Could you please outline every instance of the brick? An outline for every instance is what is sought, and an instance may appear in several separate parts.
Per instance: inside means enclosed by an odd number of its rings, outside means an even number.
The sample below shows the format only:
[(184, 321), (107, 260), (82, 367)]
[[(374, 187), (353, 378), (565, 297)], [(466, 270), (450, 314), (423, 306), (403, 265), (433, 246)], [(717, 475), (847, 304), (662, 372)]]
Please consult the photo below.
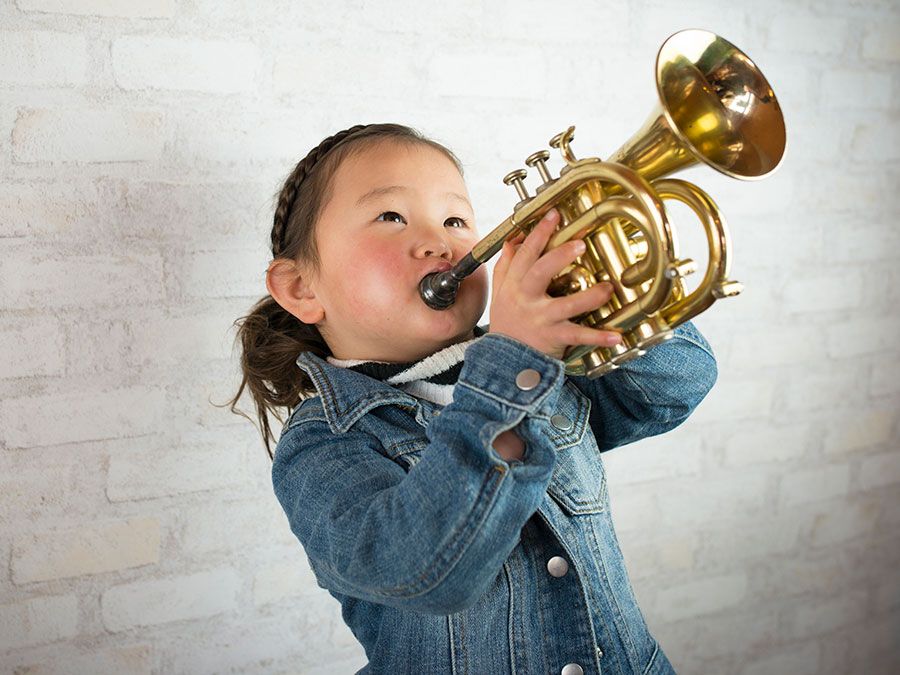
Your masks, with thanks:
[(785, 610), (785, 639), (799, 639), (826, 634), (837, 629), (855, 625), (866, 618), (866, 591), (842, 589), (840, 595), (827, 599), (811, 600), (801, 605), (790, 607)]
[(201, 246), (208, 248), (213, 241), (217, 249), (258, 248), (270, 230), (274, 206), (273, 197), (276, 187), (274, 182), (220, 182), (210, 183), (131, 180), (124, 184), (122, 209), (127, 215), (131, 235), (142, 239), (163, 242), (179, 250), (195, 250)]
[(724, 615), (714, 615), (693, 617), (690, 621), (679, 621), (664, 623), (651, 621), (654, 636), (663, 647), (676, 667), (681, 663), (694, 663), (699, 655), (710, 656), (726, 656), (747, 649), (755, 653), (776, 641), (775, 631), (777, 623), (774, 616), (768, 616), (764, 610), (757, 608), (755, 614), (737, 609)]
[(102, 593), (101, 604), (103, 624), (110, 631), (117, 632), (141, 626), (149, 626), (184, 620), (206, 618), (237, 610), (237, 595), (241, 586), (241, 578), (235, 569), (222, 568), (162, 579), (146, 580), (114, 586)]
[[(827, 244), (824, 248), (824, 253), (818, 264), (826, 265), (830, 263), (836, 263), (835, 268), (848, 264), (859, 264), (865, 261), (893, 261), (894, 257), (892, 253), (900, 248), (900, 237), (894, 224), (892, 216), (886, 214), (881, 216), (873, 214), (868, 218), (849, 227), (849, 221), (855, 220), (852, 216), (842, 219), (837, 219), (840, 225), (829, 229), (824, 235), (827, 239)], [(834, 190), (847, 190), (847, 195), (858, 186), (836, 183), (831, 185)], [(864, 199), (865, 189), (854, 196)]]
[(165, 138), (162, 114), (154, 111), (76, 108), (60, 109), (20, 109), (12, 135), (13, 159), (18, 162), (108, 162), (153, 161), (161, 158)]
[(128, 520), (108, 523), (100, 523), (68, 530), (53, 530), (27, 534), (19, 537), (14, 544), (12, 559), (12, 572), (14, 583), (21, 584), (114, 571), (158, 563), (160, 551), (160, 524), (157, 518), (133, 518)]
[(823, 110), (831, 110), (885, 108), (890, 107), (891, 95), (891, 73), (874, 72), (870, 70), (842, 68), (828, 70), (823, 74), (822, 89), (830, 94), (824, 98)]
[(866, 572), (862, 566), (854, 564), (854, 560), (843, 552), (827, 549), (817, 552), (811, 552), (807, 549), (802, 549), (776, 559), (770, 559), (761, 571), (765, 576), (765, 586), (761, 593), (767, 598), (792, 599), (792, 603), (799, 604), (798, 596), (818, 597), (831, 597), (836, 587), (866, 582)]
[(205, 251), (194, 253), (187, 253), (182, 256), (172, 255), (170, 278), (174, 287), (172, 291), (180, 297), (194, 298), (259, 297), (266, 294), (265, 275), (267, 261), (248, 251)]
[(72, 638), (77, 635), (78, 611), (78, 598), (74, 595), (50, 595), (0, 606), (0, 649), (5, 650), (42, 644)]
[(223, 317), (228, 317), (233, 321), (238, 314), (228, 315), (208, 307), (205, 302), (200, 310), (191, 307), (177, 308), (149, 308), (127, 321), (128, 343), (128, 362), (131, 367), (138, 366), (150, 370), (157, 369), (162, 372), (170, 366), (185, 366), (209, 359), (229, 360), (233, 344), (234, 334)]
[(16, 357), (4, 359), (0, 371), (0, 377), (7, 378), (61, 375), (64, 369), (64, 332), (58, 318), (45, 316), (24, 318), (14, 316), (4, 320), (0, 329), (0, 353)]
[(47, 13), (53, 13), (134, 18), (170, 18), (175, 16), (176, 10), (176, 0), (129, 0), (125, 2), (118, 0), (15, 0), (20, 10)]
[(679, 483), (679, 490), (675, 491), (658, 492), (657, 497), (663, 525), (679, 527), (704, 524), (715, 521), (752, 513), (759, 515), (770, 501), (767, 495), (768, 474), (761, 472), (752, 472), (745, 469), (740, 472), (740, 479), (736, 474), (708, 475), (701, 480), (682, 479)]
[(822, 500), (831, 499), (848, 493), (850, 474), (848, 463), (840, 465), (828, 465), (818, 466), (812, 469), (796, 471), (781, 476), (779, 495), (779, 503), (782, 508)]
[(900, 123), (892, 119), (882, 120), (878, 119), (873, 121), (862, 121), (856, 124), (850, 142), (850, 159), (857, 161), (869, 163), (873, 161), (882, 162), (900, 159)]
[(734, 372), (728, 377), (723, 377), (721, 370), (716, 384), (692, 414), (690, 419), (696, 429), (709, 422), (719, 422), (726, 420), (767, 417), (772, 409), (775, 394), (776, 384), (772, 377), (755, 375), (741, 376)]
[(657, 506), (655, 497), (656, 487), (651, 484), (641, 484), (633, 487), (628, 485), (619, 486), (616, 478), (608, 477), (608, 491), (610, 503), (610, 511), (615, 514), (614, 521), (617, 532), (626, 532), (630, 530), (642, 531), (646, 528), (648, 523), (656, 522), (659, 517), (659, 510)]
[[(198, 640), (194, 632), (182, 631), (169, 637), (157, 648), (160, 660), (167, 665), (165, 672), (199, 674), (224, 673), (228, 672), (296, 674), (307, 672), (307, 664), (317, 662), (334, 666), (341, 652), (336, 639), (340, 630), (351, 633), (340, 619), (340, 604), (324, 591), (319, 595), (305, 599), (302, 606), (291, 605), (291, 633), (295, 639), (285, 639), (285, 623), (283, 617), (274, 616), (266, 621), (244, 617), (230, 623), (219, 621), (203, 640)], [(347, 671), (335, 668), (334, 673)]]
[(862, 56), (867, 59), (895, 62), (900, 61), (900, 42), (896, 39), (900, 32), (900, 21), (888, 18), (867, 29), (862, 39)]
[(772, 556), (788, 552), (795, 548), (799, 539), (801, 523), (789, 513), (782, 512), (774, 515), (755, 515), (752, 519), (738, 514), (738, 520), (718, 523), (702, 523), (704, 544), (696, 556), (701, 564), (717, 565), (736, 556), (745, 561), (768, 559)]
[(869, 392), (874, 396), (887, 396), (900, 394), (900, 355), (896, 351), (892, 352), (884, 353), (884, 359), (879, 361), (872, 369), (872, 374)]
[(695, 566), (697, 551), (699, 547), (699, 537), (691, 533), (680, 533), (676, 535), (656, 537), (659, 561), (664, 574), (680, 571), (691, 572)]
[(543, 100), (551, 81), (548, 77), (546, 62), (538, 52), (529, 50), (504, 53), (502, 49), (496, 48), (488, 52), (474, 53), (468, 49), (463, 50), (447, 49), (437, 52), (428, 65), (428, 74), (425, 87), (426, 93), (431, 96), (455, 97), (480, 99)]
[(832, 361), (825, 364), (822, 371), (806, 372), (803, 377), (788, 381), (781, 394), (782, 404), (779, 413), (786, 415), (804, 412), (840, 409), (846, 409), (848, 401), (861, 401), (864, 390), (867, 384), (865, 371), (859, 369), (856, 363), (848, 364)]
[(859, 473), (859, 487), (864, 490), (883, 487), (900, 483), (900, 453), (897, 449), (900, 445), (895, 438), (893, 449), (888, 452), (864, 458), (860, 466)]
[(839, 275), (833, 273), (814, 275), (798, 274), (784, 290), (784, 311), (791, 313), (807, 313), (855, 309), (864, 303), (864, 286), (860, 272), (847, 271)]
[(886, 574), (883, 579), (878, 581), (873, 589), (874, 607), (875, 612), (879, 614), (885, 614), (900, 609), (900, 577), (890, 574)]
[(838, 455), (867, 449), (887, 443), (893, 438), (893, 428), (898, 418), (898, 412), (889, 408), (882, 409), (872, 408), (864, 411), (855, 411), (851, 414), (836, 415), (829, 421), (823, 449), (826, 454), (833, 455)]
[(703, 457), (702, 438), (696, 432), (684, 433), (684, 425), (663, 436), (641, 439), (638, 446), (614, 453), (604, 453), (604, 464), (611, 479), (620, 484), (631, 484), (670, 478), (676, 476), (700, 475)]
[(0, 183), (0, 220), (3, 224), (3, 236), (45, 238), (60, 235), (73, 239), (97, 232), (97, 227), (103, 205), (111, 200), (111, 196), (93, 183), (71, 177), (65, 181), (46, 180), (42, 181), (15, 182), (11, 181)]
[(88, 62), (87, 41), (83, 36), (57, 32), (33, 30), (29, 31), (0, 31), (0, 82), (35, 87), (46, 85), (66, 86), (87, 84), (87, 66)]
[(708, 576), (702, 580), (679, 584), (671, 584), (657, 592), (655, 607), (655, 615), (664, 621), (673, 621), (723, 611), (738, 605), (745, 597), (747, 593), (748, 581), (746, 575), (741, 573), (713, 576)]
[(3, 469), (0, 473), (0, 523), (23, 522), (34, 522), (44, 517), (57, 517), (79, 512), (86, 500), (68, 486), (79, 483), (78, 464), (70, 460), (54, 457), (54, 461), (38, 466), (33, 465), (31, 453), (6, 451), (2, 459)]
[[(748, 34), (747, 10), (740, 6), (721, 6), (722, 13), (715, 12), (715, 25), (711, 25), (708, 3), (701, 1), (685, 1), (676, 6), (660, 0), (630, 6), (634, 24), (641, 27), (635, 36), (642, 51), (646, 50), (645, 62), (649, 67), (654, 63), (657, 51), (665, 39), (678, 30), (689, 27), (707, 27), (732, 42), (753, 51), (759, 51), (759, 46), (755, 44)], [(611, 39), (621, 39), (621, 35), (630, 33), (627, 27), (627, 14), (620, 16), (607, 13), (599, 17), (593, 25), (596, 31), (598, 26), (604, 25), (603, 32), (607, 32), (606, 26), (610, 20), (618, 22), (618, 29), (608, 32), (621, 34)], [(601, 5), (599, 9), (603, 11), (606, 7)], [(751, 50), (751, 45), (757, 48)]]
[[(158, 431), (169, 419), (163, 415), (165, 395), (163, 390), (141, 386), (103, 391), (52, 392), (44, 395), (10, 398), (0, 401), (0, 439), (9, 448), (35, 447), (119, 437), (123, 435), (141, 435)], [(53, 420), (53, 424), (47, 424), (48, 419)]]
[[(106, 312), (99, 311), (83, 316), (65, 327), (66, 343), (63, 353), (65, 357), (67, 376), (86, 374), (94, 376), (101, 373), (120, 373), (132, 366), (129, 357), (130, 342), (134, 339), (133, 325), (117, 315), (116, 311)], [(139, 334), (145, 326), (138, 326), (135, 330)]]
[(794, 675), (818, 675), (822, 672), (819, 668), (819, 646), (817, 642), (812, 641), (797, 645), (793, 645), (786, 651), (774, 654), (761, 654), (756, 656), (746, 667), (739, 671), (741, 675), (771, 675), (777, 673), (790, 673)]
[(723, 466), (734, 468), (773, 462), (784, 462), (798, 459), (804, 455), (805, 447), (812, 428), (811, 423), (802, 423), (784, 427), (774, 427), (757, 429), (752, 432), (743, 432), (734, 434), (727, 439), (723, 451)]
[(771, 52), (786, 51), (798, 54), (837, 55), (844, 53), (849, 36), (849, 24), (843, 17), (822, 17), (812, 16), (810, 12), (793, 12), (777, 11), (770, 17), (768, 34), (769, 38), (767, 46)]
[[(844, 214), (840, 216), (835, 215), (827, 230), (828, 239), (820, 254), (822, 259), (852, 262), (857, 252), (861, 251), (872, 254), (872, 244), (856, 234), (858, 228), (868, 225), (867, 219), (857, 219), (854, 214), (854, 202), (858, 201), (873, 207), (883, 202), (882, 195), (891, 188), (890, 177), (874, 177), (871, 171), (863, 173), (836, 162), (834, 170), (823, 166), (813, 175), (801, 179), (799, 197), (806, 203), (815, 203), (820, 211)], [(876, 207), (866, 211), (870, 216), (878, 211)], [(824, 232), (824, 227), (815, 227), (814, 232), (819, 233)], [(830, 142), (810, 145), (831, 146)], [(854, 194), (854, 200), (847, 200), (848, 194)], [(822, 190), (823, 183), (829, 185), (830, 189)], [(846, 223), (853, 221), (853, 227), (847, 227)], [(867, 228), (870, 233), (875, 228)], [(848, 253), (847, 245), (852, 247)], [(847, 139), (849, 145), (849, 133)]]
[(304, 48), (281, 51), (275, 55), (272, 77), (272, 87), (276, 95), (291, 98), (309, 98), (312, 92), (333, 91), (335, 82), (341, 82), (341, 90), (354, 96), (379, 96), (384, 94), (386, 81), (423, 84), (421, 73), (421, 54), (417, 54), (412, 47), (392, 44), (390, 49), (363, 50), (331, 60), (327, 68), (323, 67), (321, 51)]
[(837, 509), (833, 503), (829, 506), (822, 505), (825, 510), (814, 514), (809, 535), (810, 543), (815, 546), (831, 546), (844, 541), (866, 536), (874, 530), (879, 508), (878, 504), (873, 502), (845, 500)]
[(186, 37), (174, 38), (131, 35), (114, 40), (111, 53), (116, 82), (126, 90), (155, 89), (187, 90), (215, 93), (230, 93), (247, 92), (253, 89), (259, 68), (260, 56), (255, 45), (233, 40), (196, 40)]
[(251, 499), (238, 500), (233, 499), (225, 503), (203, 504), (184, 507), (178, 526), (174, 533), (182, 553), (186, 557), (201, 561), (222, 553), (233, 555), (248, 550), (276, 549), (298, 553), (298, 541), (291, 530), (286, 517), (278, 505)]
[(64, 657), (18, 667), (15, 670), (16, 675), (70, 675), (74, 673), (101, 673), (137, 675), (151, 675), (153, 665), (151, 645), (134, 645), (108, 649), (92, 649), (88, 654), (71, 654)]
[(153, 440), (154, 451), (126, 451), (112, 453), (110, 458), (106, 494), (111, 501), (116, 502), (144, 499), (238, 486), (247, 481), (243, 471), (245, 454), (242, 445), (233, 443), (229, 445), (182, 442), (173, 448), (159, 447), (158, 442)]
[(827, 355), (820, 327), (800, 324), (792, 324), (779, 330), (771, 328), (765, 329), (753, 328), (733, 332), (731, 356), (726, 365), (748, 371), (758, 371), (759, 367), (788, 366), (802, 364), (817, 365), (823, 362)]
[(144, 303), (160, 302), (164, 297), (163, 262), (159, 253), (84, 255), (58, 249), (50, 250), (50, 245), (36, 247), (32, 245), (16, 245), (11, 254), (0, 258), (0, 287), (4, 288), (3, 303), (6, 309), (28, 309), (39, 306), (45, 309), (65, 307), (92, 308), (127, 306), (137, 301)]
[[(283, 180), (297, 162), (313, 147), (341, 126), (333, 120), (319, 122), (324, 113), (308, 105), (290, 111), (270, 110), (262, 117), (258, 114), (222, 111), (172, 110), (166, 119), (173, 127), (175, 139), (169, 160), (178, 166), (190, 166), (196, 169), (223, 166), (233, 167), (229, 177), (258, 180), (260, 176), (259, 165), (265, 165), (274, 192), (279, 181)], [(273, 171), (273, 161), (277, 169)]]
[(314, 575), (309, 565), (305, 560), (301, 562), (299, 558), (295, 561), (268, 565), (256, 572), (253, 583), (253, 597), (255, 605), (260, 606), (281, 601), (286, 598), (296, 597), (318, 592), (319, 588)]

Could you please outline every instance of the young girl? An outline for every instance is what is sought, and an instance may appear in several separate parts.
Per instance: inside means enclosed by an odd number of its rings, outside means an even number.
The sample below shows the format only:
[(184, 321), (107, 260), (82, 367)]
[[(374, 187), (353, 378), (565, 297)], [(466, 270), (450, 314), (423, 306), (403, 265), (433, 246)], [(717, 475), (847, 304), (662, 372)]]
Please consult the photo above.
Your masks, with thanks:
[[(399, 124), (358, 125), (327, 138), (296, 166), (280, 192), (271, 235), (273, 258), (265, 280), (270, 294), (258, 302), (241, 326), (244, 378), (255, 398), (272, 467), (273, 488), (321, 586), (342, 604), (342, 618), (363, 646), (369, 662), (361, 673), (647, 674), (675, 672), (637, 607), (612, 523), (601, 452), (672, 429), (685, 420), (714, 384), (718, 370), (710, 345), (690, 322), (677, 327), (673, 338), (599, 379), (566, 376), (562, 353), (571, 344), (611, 345), (621, 339), (617, 333), (589, 328), (568, 320), (609, 300), (608, 283), (564, 298), (546, 295), (550, 280), (584, 251), (573, 242), (542, 253), (560, 218), (554, 208), (529, 234), (506, 242), (494, 270), (489, 326), (476, 326), (486, 306), (487, 286), (484, 266), (463, 281), (453, 307), (434, 311), (419, 298), (418, 283), (427, 274), (453, 266), (480, 240), (458, 159), (448, 149)], [(291, 409), (272, 455), (265, 410)]]

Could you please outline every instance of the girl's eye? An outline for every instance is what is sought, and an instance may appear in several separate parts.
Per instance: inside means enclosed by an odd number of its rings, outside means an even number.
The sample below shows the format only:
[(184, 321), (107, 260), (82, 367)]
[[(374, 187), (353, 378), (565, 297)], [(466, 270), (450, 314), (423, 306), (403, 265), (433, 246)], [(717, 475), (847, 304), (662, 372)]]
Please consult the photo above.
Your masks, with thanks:
[[(405, 222), (403, 216), (398, 213), (391, 211), (387, 211), (380, 214), (375, 220), (381, 220), (384, 215), (388, 217), (384, 220), (395, 222)], [(395, 220), (395, 218), (400, 220)]]
[(445, 224), (452, 222), (458, 222), (460, 228), (467, 228), (468, 224), (466, 220), (462, 218), (458, 217), (453, 217), (446, 219)]

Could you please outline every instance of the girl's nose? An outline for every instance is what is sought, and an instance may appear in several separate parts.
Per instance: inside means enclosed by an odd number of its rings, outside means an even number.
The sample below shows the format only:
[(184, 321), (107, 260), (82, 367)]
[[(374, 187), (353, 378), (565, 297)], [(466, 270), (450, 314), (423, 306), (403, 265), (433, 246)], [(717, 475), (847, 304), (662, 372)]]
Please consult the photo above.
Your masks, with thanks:
[(441, 239), (434, 238), (419, 245), (417, 253), (421, 256), (426, 257), (433, 257), (440, 256), (445, 257), (449, 260), (452, 259), (452, 249)]

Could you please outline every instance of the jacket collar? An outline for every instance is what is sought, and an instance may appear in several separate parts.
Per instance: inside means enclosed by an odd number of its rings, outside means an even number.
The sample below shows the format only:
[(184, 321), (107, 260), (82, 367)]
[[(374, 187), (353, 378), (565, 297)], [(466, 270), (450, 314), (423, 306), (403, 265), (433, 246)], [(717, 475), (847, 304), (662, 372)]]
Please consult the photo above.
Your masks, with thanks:
[(334, 433), (343, 433), (348, 429), (361, 417), (374, 407), (394, 403), (407, 406), (415, 407), (417, 403), (415, 397), (386, 383), (350, 369), (334, 365), (309, 352), (302, 352), (296, 361), (300, 369), (307, 373), (315, 387), (323, 410), (330, 427)]
[[(297, 366), (307, 374), (315, 387), (323, 410), (330, 427), (334, 433), (342, 433), (348, 430), (353, 424), (374, 407), (391, 404), (395, 404), (417, 410), (417, 418), (421, 423), (421, 411), (418, 399), (410, 394), (387, 383), (351, 369), (337, 366), (310, 352), (304, 351), (296, 359)], [(301, 406), (299, 405), (292, 411), (291, 416)], [(487, 333), (487, 325), (482, 328)]]

